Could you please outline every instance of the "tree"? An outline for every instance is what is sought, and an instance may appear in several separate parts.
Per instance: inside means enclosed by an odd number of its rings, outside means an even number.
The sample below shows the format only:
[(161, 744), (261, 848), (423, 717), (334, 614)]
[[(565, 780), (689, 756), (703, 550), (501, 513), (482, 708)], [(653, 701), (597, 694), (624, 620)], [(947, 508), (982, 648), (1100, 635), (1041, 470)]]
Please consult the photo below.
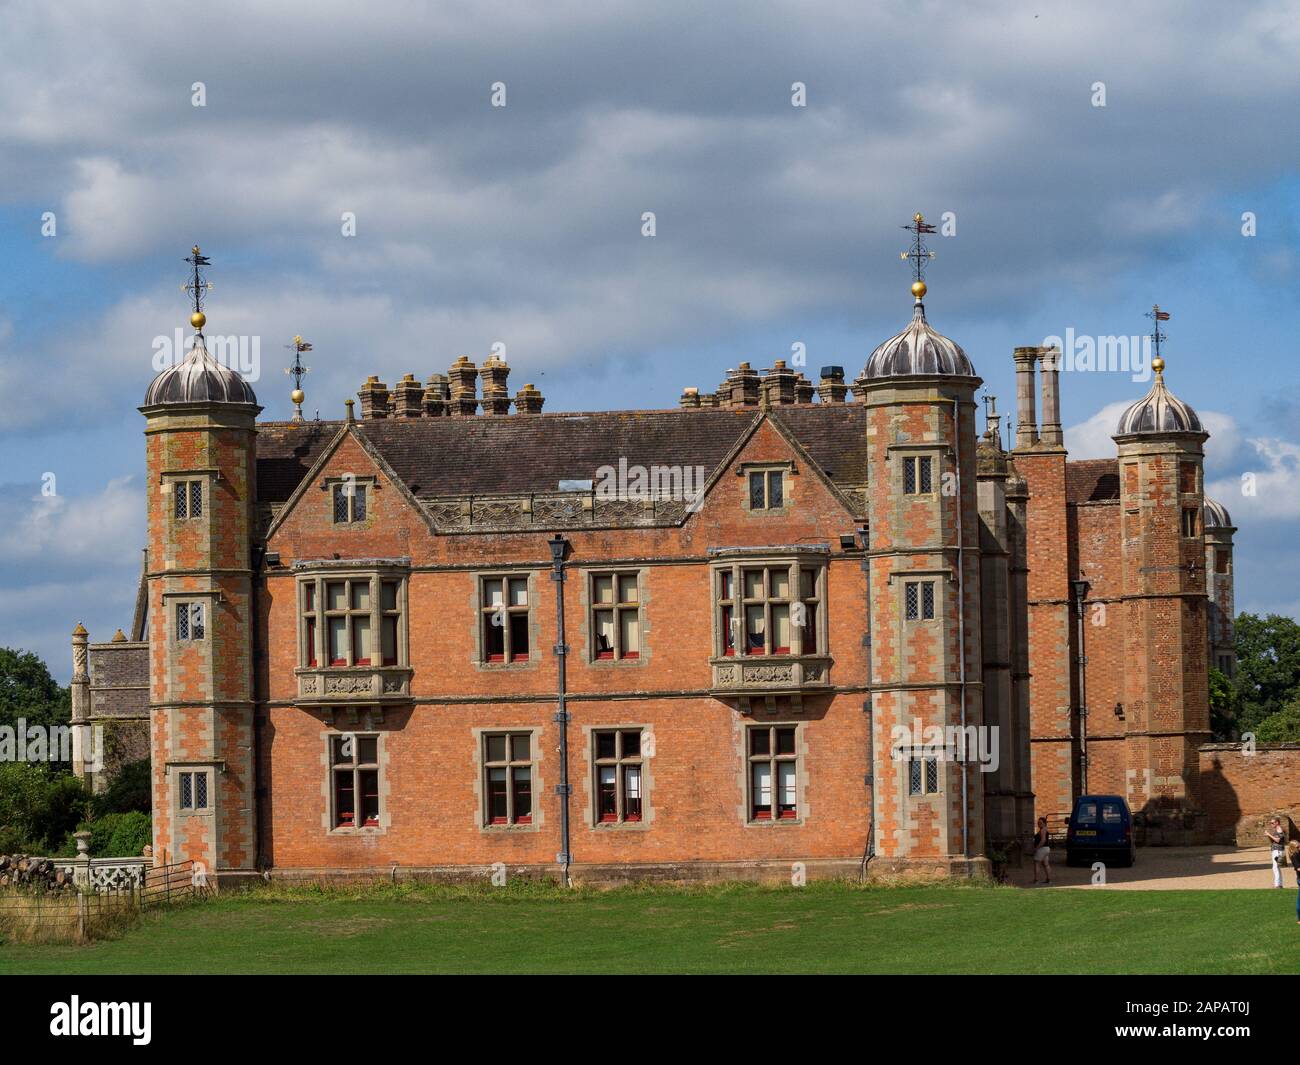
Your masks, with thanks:
[(66, 725), (70, 721), (71, 707), (70, 689), (59, 685), (51, 675), (46, 665), (35, 653), (0, 647), (0, 725), (16, 727), (18, 719), (24, 719), (28, 725)]
[(1235, 629), (1238, 670), (1234, 682), (1237, 707), (1236, 729), (1241, 733), (1255, 731), (1264, 719), (1281, 711), (1300, 693), (1300, 624), (1293, 619), (1275, 614), (1262, 617), (1244, 612), (1236, 618)]
[(1262, 719), (1255, 729), (1256, 740), (1261, 743), (1277, 743), (1300, 742), (1300, 697), (1297, 697), (1281, 710)]
[(0, 766), (0, 853), (22, 850), (46, 851), (58, 845), (88, 812), (91, 797), (80, 780), (70, 774), (54, 772), (51, 766), (43, 763), (3, 762)]
[(1231, 680), (1218, 669), (1210, 668), (1208, 676), (1211, 723), (1211, 731), (1215, 741), (1226, 742), (1239, 738), (1236, 729), (1238, 710), (1236, 691)]

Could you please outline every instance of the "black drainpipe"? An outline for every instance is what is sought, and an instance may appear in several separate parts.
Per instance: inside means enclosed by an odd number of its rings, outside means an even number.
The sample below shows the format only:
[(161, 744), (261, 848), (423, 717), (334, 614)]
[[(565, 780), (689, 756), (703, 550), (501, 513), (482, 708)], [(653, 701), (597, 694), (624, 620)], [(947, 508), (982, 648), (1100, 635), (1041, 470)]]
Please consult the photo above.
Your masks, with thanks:
[(566, 887), (571, 886), (570, 867), (572, 861), (569, 804), (570, 793), (568, 755), (568, 731), (569, 717), (566, 704), (567, 688), (566, 664), (568, 649), (565, 638), (565, 619), (564, 586), (566, 578), (564, 564), (571, 547), (570, 542), (558, 533), (548, 541), (552, 559), (552, 579), (556, 587), (557, 641), (553, 648), (557, 661), (557, 712), (553, 718), (559, 727), (560, 784), (555, 788), (560, 800), (562, 842), (557, 861), (561, 866), (563, 882)]

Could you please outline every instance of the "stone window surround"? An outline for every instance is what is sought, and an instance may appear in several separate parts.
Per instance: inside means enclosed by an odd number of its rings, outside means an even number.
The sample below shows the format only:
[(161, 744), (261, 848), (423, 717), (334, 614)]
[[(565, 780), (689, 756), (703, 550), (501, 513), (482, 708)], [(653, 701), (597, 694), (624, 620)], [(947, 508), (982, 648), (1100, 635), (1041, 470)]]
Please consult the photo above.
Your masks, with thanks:
[[(827, 589), (829, 556), (825, 553), (801, 551), (796, 547), (787, 552), (766, 551), (752, 554), (728, 554), (727, 558), (710, 560), (710, 586), (713, 651), (712, 659), (716, 662), (749, 661), (781, 661), (802, 656), (829, 654)], [(790, 654), (754, 655), (741, 652), (741, 640), (737, 641), (736, 654), (725, 655), (721, 600), (720, 574), (727, 570), (732, 571), (733, 598), (733, 604), (740, 604), (743, 597), (743, 569), (772, 568), (783, 565), (790, 566), (792, 594), (789, 603), (802, 602), (798, 594), (801, 590), (799, 571), (804, 568), (815, 569), (817, 586), (816, 648), (795, 651), (793, 645)], [(801, 626), (798, 630), (801, 647), (804, 630)]]
[[(738, 463), (735, 468), (735, 474), (742, 479), (742, 508), (746, 513), (776, 516), (784, 516), (789, 514), (793, 507), (793, 478), (800, 474), (793, 460), (773, 460), (771, 461), (747, 461)], [(759, 473), (780, 472), (784, 474), (782, 488), (782, 506), (777, 508), (765, 507), (757, 511), (751, 506), (749, 484), (749, 474)]]
[[(904, 746), (896, 749), (895, 753), (897, 794), (906, 801), (917, 802), (930, 802), (942, 799), (945, 793), (945, 766), (948, 760), (943, 757), (920, 758), (912, 757), (917, 753), (925, 754), (925, 747)], [(914, 794), (910, 791), (910, 766), (914, 761), (922, 763), (922, 792)], [(926, 768), (924, 763), (930, 759), (936, 762), (937, 791), (924, 791)]]
[[(475, 776), (475, 827), (483, 834), (539, 832), (545, 823), (544, 809), (541, 800), (546, 793), (541, 768), (541, 746), (544, 729), (534, 725), (495, 725), (490, 727), (476, 727), (471, 730), (474, 748), (473, 764)], [(530, 739), (532, 801), (532, 818), (530, 824), (489, 824), (486, 779), (485, 741), (487, 736), (528, 732)]]
[[(210, 507), (212, 475), (206, 471), (190, 474), (170, 472), (162, 474), (162, 485), (164, 498), (168, 500), (168, 521), (172, 523), (180, 522), (185, 523), (200, 521), (207, 516)], [(180, 485), (184, 485), (186, 494), (186, 514), (181, 516), (176, 515), (176, 490)], [(192, 496), (191, 486), (197, 484), (200, 488), (200, 513), (196, 515), (192, 513)]]
[[(649, 663), (650, 655), (647, 639), (650, 629), (645, 614), (647, 599), (648, 571), (645, 567), (585, 565), (570, 570), (580, 577), (580, 604), (582, 608), (581, 634), (583, 646), (583, 665), (601, 669), (619, 669), (643, 667)], [(640, 649), (638, 658), (601, 659), (597, 657), (595, 646), (595, 609), (593, 586), (595, 577), (616, 576), (635, 576), (637, 580), (637, 611)]]
[[(944, 457), (952, 457), (952, 450), (946, 442), (936, 441), (896, 442), (888, 445), (886, 450), (891, 456), (890, 466), (891, 470), (892, 489), (898, 498), (910, 501), (932, 501), (942, 495), (941, 486), (944, 474)], [(918, 491), (914, 493), (904, 493), (904, 461), (894, 462), (891, 457), (896, 454), (904, 459), (915, 457), (931, 457), (931, 492), (925, 493)]]
[[(355, 566), (336, 563), (328, 565), (310, 565), (295, 569), (295, 607), (298, 645), (297, 658), (299, 673), (389, 670), (410, 668), (408, 588), (410, 568), (403, 564), (360, 564)], [(327, 635), (324, 625), (320, 623), (325, 617), (325, 584), (331, 581), (353, 581), (367, 577), (370, 583), (371, 633), (382, 653), (382, 581), (397, 581), (397, 662), (386, 666), (381, 663), (364, 666), (331, 666), (325, 658)], [(315, 585), (318, 665), (310, 666), (307, 650), (306, 596), (305, 588), (309, 584)], [(349, 639), (348, 658), (352, 653)]]
[[(386, 834), (390, 826), (388, 776), (389, 756), (387, 745), (387, 730), (366, 727), (359, 729), (324, 729), (321, 734), (323, 745), (321, 759), (324, 775), (322, 788), (323, 802), (322, 826), (328, 836), (345, 837), (380, 835)], [(365, 738), (376, 738), (379, 794), (379, 824), (375, 826), (354, 825), (350, 826), (338, 826), (334, 804), (332, 742), (334, 738), (348, 735)]]
[[(165, 606), (164, 614), (166, 621), (168, 645), (176, 648), (192, 646), (196, 644), (206, 643), (211, 639), (215, 612), (213, 608), (216, 604), (225, 601), (221, 591), (214, 589), (206, 590), (188, 590), (166, 591), (162, 593)], [(204, 610), (204, 635), (201, 639), (189, 638), (181, 640), (177, 634), (175, 606), (180, 604), (203, 600)]]
[[(473, 664), (478, 671), (497, 671), (537, 669), (542, 661), (541, 627), (538, 615), (538, 571), (535, 566), (523, 567), (504, 566), (495, 568), (470, 571), (472, 586), (470, 599), (472, 632)], [(487, 661), (484, 639), (483, 585), (485, 580), (508, 578), (527, 578), (529, 647), (529, 655), (526, 661), (496, 662)]]
[[(938, 625), (943, 622), (945, 603), (945, 586), (955, 579), (954, 570), (947, 568), (895, 570), (889, 574), (889, 583), (898, 585), (898, 605), (900, 622), (905, 626)], [(935, 618), (927, 619), (921, 618), (911, 619), (906, 618), (906, 583), (914, 581), (920, 582), (929, 580), (935, 584), (934, 609)]]
[[(586, 825), (594, 831), (639, 832), (651, 829), (655, 816), (653, 804), (653, 766), (656, 743), (653, 726), (647, 723), (583, 725), (583, 774), (585, 794)], [(596, 732), (641, 731), (641, 771), (642, 817), (640, 822), (601, 822), (598, 815), (598, 793), (596, 785), (596, 757), (595, 752)]]
[[(807, 800), (808, 773), (807, 722), (778, 719), (739, 723), (736, 730), (739, 765), (738, 783), (740, 788), (741, 802), (738, 812), (741, 822), (746, 828), (760, 830), (804, 825), (809, 819)], [(751, 729), (770, 729), (774, 727), (794, 727), (795, 733), (796, 819), (754, 820), (750, 817), (752, 780), (749, 735)]]
[[(360, 529), (368, 527), (374, 520), (373, 510), (374, 494), (381, 488), (377, 477), (372, 474), (346, 474), (322, 477), (319, 486), (325, 497), (328, 517), (331, 528)], [(350, 483), (356, 486), (368, 487), (372, 490), (367, 501), (365, 518), (359, 521), (338, 522), (334, 520), (334, 486)]]
[[(171, 805), (173, 817), (178, 820), (184, 818), (197, 817), (214, 818), (216, 811), (216, 774), (225, 772), (225, 762), (215, 760), (207, 761), (199, 760), (191, 761), (169, 761), (166, 765), (172, 798)], [(181, 808), (181, 777), (182, 773), (205, 773), (207, 777), (207, 806), (201, 809)]]

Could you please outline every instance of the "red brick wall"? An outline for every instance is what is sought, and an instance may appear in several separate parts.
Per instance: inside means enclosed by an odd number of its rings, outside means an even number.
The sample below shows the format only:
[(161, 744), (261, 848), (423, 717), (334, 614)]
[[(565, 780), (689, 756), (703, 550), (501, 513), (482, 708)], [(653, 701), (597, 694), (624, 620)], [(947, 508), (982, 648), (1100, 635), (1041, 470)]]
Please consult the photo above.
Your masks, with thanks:
[(1278, 815), (1300, 823), (1300, 793), (1296, 783), (1300, 776), (1300, 744), (1261, 745), (1253, 754), (1246, 754), (1239, 745), (1209, 744), (1199, 749), (1200, 801), (1206, 815), (1205, 838), (1206, 842), (1235, 843), (1241, 846), (1259, 846), (1265, 844), (1263, 826), (1269, 815)]
[[(573, 547), (566, 596), (574, 860), (579, 862), (861, 858), (869, 826), (869, 716), (865, 713), (867, 601), (860, 557), (844, 557), (838, 537), (855, 529), (852, 516), (770, 423), (762, 424), (701, 507), (681, 528), (565, 531)], [(332, 524), (328, 495), (312, 483), (275, 532), (267, 548), (280, 554), (282, 568), (269, 573), (261, 600), (266, 649), (263, 686), (271, 704), (263, 734), (265, 856), (282, 870), (506, 862), (552, 864), (560, 845), (556, 708), (555, 611), (546, 540), (552, 531), (435, 536), (355, 438), (347, 436), (319, 476), (376, 476), (365, 528), (339, 529)], [(799, 725), (801, 787), (799, 824), (747, 825), (742, 727), (751, 720), (709, 694), (713, 618), (708, 547), (831, 544), (826, 600), (832, 683), (847, 693), (805, 697), (803, 713), (757, 714), (758, 722), (781, 719)], [(331, 831), (327, 825), (326, 735), (361, 728), (347, 711), (296, 705), (297, 621), (292, 564), (334, 555), (346, 558), (411, 558), (408, 624), (413, 704), (387, 708), (375, 718), (384, 760), (381, 800), (387, 823), (381, 832)], [(585, 728), (639, 724), (654, 733), (654, 754), (646, 759), (649, 819), (638, 827), (591, 826), (590, 740)], [(612, 561), (643, 571), (644, 647), (636, 664), (588, 663), (582, 568)], [(502, 565), (527, 565), (534, 574), (531, 621), (542, 653), (509, 668), (476, 663), (476, 575)], [(536, 729), (535, 819), (528, 828), (483, 827), (475, 729)], [(795, 504), (773, 515), (745, 509), (746, 479), (735, 474), (735, 462), (796, 460), (787, 491)]]

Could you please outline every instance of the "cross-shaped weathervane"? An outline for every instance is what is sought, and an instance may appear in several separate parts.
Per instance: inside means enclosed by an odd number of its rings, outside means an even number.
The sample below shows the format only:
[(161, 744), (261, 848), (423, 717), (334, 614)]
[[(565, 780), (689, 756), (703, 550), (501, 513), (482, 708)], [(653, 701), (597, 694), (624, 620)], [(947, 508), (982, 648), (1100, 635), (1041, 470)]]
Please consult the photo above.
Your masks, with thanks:
[(306, 342), (300, 335), (293, 338), (293, 342), (285, 347), (294, 352), (293, 364), (285, 369), (285, 373), (293, 378), (295, 390), (301, 389), (302, 377), (312, 369), (301, 362), (301, 355), (312, 350), (312, 343)]
[(924, 236), (936, 232), (935, 226), (926, 222), (919, 211), (914, 217), (911, 224), (901, 227), (913, 234), (913, 239), (910, 250), (900, 253), (900, 259), (912, 261), (915, 282), (923, 282), (925, 266), (934, 258), (936, 253), (927, 249), (923, 241)]
[(210, 265), (210, 260), (200, 253), (199, 245), (193, 245), (192, 254), (184, 260), (193, 266), (193, 276), (181, 289), (190, 294), (195, 314), (201, 313), (203, 300), (212, 285), (203, 278), (201, 268)]
[(1157, 303), (1145, 316), (1154, 320), (1154, 328), (1151, 337), (1154, 349), (1154, 358), (1161, 358), (1160, 351), (1160, 345), (1163, 340), (1167, 339), (1166, 335), (1160, 330), (1160, 322), (1169, 320), (1171, 316), (1169, 312), (1162, 311)]

